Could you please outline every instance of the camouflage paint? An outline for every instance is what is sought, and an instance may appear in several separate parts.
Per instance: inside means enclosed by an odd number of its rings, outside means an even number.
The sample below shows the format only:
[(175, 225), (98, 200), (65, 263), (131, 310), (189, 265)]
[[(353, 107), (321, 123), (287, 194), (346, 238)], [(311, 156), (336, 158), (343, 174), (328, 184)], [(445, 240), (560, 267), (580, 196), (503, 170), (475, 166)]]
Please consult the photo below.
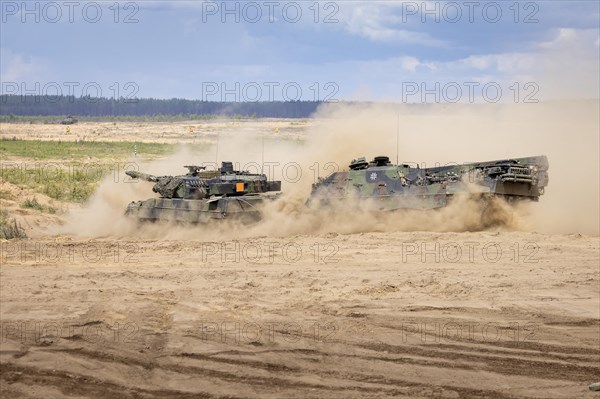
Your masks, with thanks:
[(316, 202), (321, 205), (337, 202), (356, 202), (367, 209), (380, 210), (409, 209), (431, 209), (445, 206), (452, 195), (464, 193), (479, 195), (479, 194), (508, 197), (512, 199), (524, 199), (537, 200), (548, 183), (548, 162), (546, 156), (540, 156), (428, 168), (412, 167), (408, 165), (392, 165), (387, 157), (378, 157), (368, 164), (362, 157), (352, 162), (349, 171), (336, 172), (314, 184), (310, 202)]
[(155, 176), (135, 171), (125, 172), (131, 177), (154, 182), (153, 191), (159, 194), (161, 198), (154, 198), (130, 203), (126, 211), (126, 215), (142, 220), (152, 221), (157, 220), (163, 220), (190, 223), (204, 223), (212, 220), (227, 219), (240, 219), (244, 221), (251, 221), (260, 219), (260, 205), (265, 201), (270, 201), (278, 198), (278, 194), (264, 194), (281, 190), (281, 181), (268, 181), (264, 174), (253, 174), (245, 172), (234, 171), (230, 162), (223, 162), (222, 167), (216, 171), (204, 171), (198, 166), (186, 166), (190, 170), (186, 175), (174, 176)]

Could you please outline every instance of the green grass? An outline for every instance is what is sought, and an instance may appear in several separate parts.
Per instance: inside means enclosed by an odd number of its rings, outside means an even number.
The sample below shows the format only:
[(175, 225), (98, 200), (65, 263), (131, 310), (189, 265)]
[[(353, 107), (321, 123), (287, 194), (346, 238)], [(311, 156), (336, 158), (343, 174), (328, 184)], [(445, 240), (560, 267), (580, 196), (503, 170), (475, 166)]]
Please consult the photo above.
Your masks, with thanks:
[(175, 145), (173, 144), (132, 142), (99, 142), (85, 141), (76, 143), (72, 141), (46, 141), (24, 140), (8, 140), (4, 139), (0, 141), (0, 158), (10, 155), (22, 158), (30, 158), (38, 160), (49, 159), (74, 160), (79, 159), (84, 159), (89, 157), (100, 158), (123, 159), (133, 156), (135, 146), (138, 157), (154, 157), (167, 155), (173, 153)]
[[(121, 163), (117, 165), (110, 160), (126, 160), (131, 157), (135, 144), (139, 158), (166, 156), (174, 151), (174, 144), (121, 142), (82, 142), (78, 143), (53, 141), (0, 140), (0, 158), (6, 157), (10, 155), (20, 158), (33, 159), (33, 162), (4, 162), (0, 168), (0, 178), (23, 188), (29, 188), (36, 192), (44, 194), (56, 200), (80, 203), (86, 202), (95, 191), (99, 183), (105, 176), (115, 173), (115, 167), (122, 167)], [(90, 156), (100, 160), (91, 164), (84, 161)], [(42, 162), (49, 159), (58, 159), (62, 162)]]
[[(86, 116), (72, 115), (80, 122), (170, 122), (193, 121), (205, 121), (218, 119), (235, 120), (256, 119), (256, 115), (236, 115), (200, 114), (183, 114), (167, 115), (159, 114), (157, 115), (144, 115), (134, 116), (130, 115), (114, 116)], [(13, 123), (36, 124), (59, 124), (67, 115), (43, 116), (28, 116), (6, 115), (0, 115), (0, 123)]]
[(90, 165), (71, 163), (67, 165), (51, 163), (46, 164), (40, 163), (18, 164), (4, 163), (0, 169), (0, 178), (19, 187), (31, 189), (35, 192), (44, 194), (51, 198), (62, 201), (84, 203), (95, 191), (99, 182), (106, 176), (114, 173), (115, 165), (96, 163)]
[[(137, 146), (138, 159), (144, 159), (168, 156), (175, 151), (175, 144), (120, 142), (79, 142), (81, 143), (52, 141), (0, 140), (0, 159), (10, 156), (34, 160), (22, 162), (10, 161), (3, 162), (0, 166), (0, 178), (23, 188), (30, 188), (35, 192), (44, 194), (56, 200), (80, 203), (86, 202), (95, 191), (100, 181), (108, 175), (118, 176), (116, 171), (122, 171), (124, 166), (133, 153), (134, 144)], [(190, 144), (191, 151), (200, 151), (206, 148), (204, 144)], [(98, 160), (91, 163), (86, 161), (89, 156)], [(8, 192), (0, 196), (10, 200)], [(44, 162), (44, 160), (62, 160), (59, 162)]]
[(35, 197), (32, 199), (27, 199), (21, 204), (21, 208), (33, 209), (46, 213), (55, 214), (57, 209), (51, 206), (46, 206), (39, 203)]

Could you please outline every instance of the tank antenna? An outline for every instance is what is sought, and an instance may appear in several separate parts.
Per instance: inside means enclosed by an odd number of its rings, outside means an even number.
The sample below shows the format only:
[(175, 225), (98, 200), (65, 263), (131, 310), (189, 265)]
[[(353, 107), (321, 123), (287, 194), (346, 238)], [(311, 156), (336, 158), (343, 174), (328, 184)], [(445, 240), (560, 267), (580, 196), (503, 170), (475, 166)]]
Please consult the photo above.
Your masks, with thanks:
[(218, 170), (218, 156), (219, 144), (220, 132), (217, 132), (216, 145), (216, 151), (215, 155), (216, 159), (215, 160), (216, 167)]
[(398, 165), (399, 161), (399, 133), (400, 129), (399, 126), (400, 118), (400, 114), (398, 111), (397, 118), (397, 135), (396, 139), (397, 143), (396, 148), (396, 165)]

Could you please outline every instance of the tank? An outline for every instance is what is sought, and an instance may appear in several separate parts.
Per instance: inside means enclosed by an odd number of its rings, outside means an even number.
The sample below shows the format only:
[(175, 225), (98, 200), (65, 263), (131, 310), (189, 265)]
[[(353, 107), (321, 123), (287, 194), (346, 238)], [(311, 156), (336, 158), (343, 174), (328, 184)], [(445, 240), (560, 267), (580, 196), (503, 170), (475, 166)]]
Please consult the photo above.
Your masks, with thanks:
[(78, 122), (78, 120), (72, 116), (68, 116), (62, 120), (61, 123), (61, 124), (65, 125), (69, 125), (74, 124)]
[(348, 170), (335, 172), (314, 184), (308, 204), (320, 206), (334, 203), (357, 204), (364, 208), (372, 210), (421, 209), (434, 209), (446, 206), (454, 195), (467, 194), (483, 198), (501, 197), (509, 201), (527, 200), (538, 201), (548, 183), (548, 161), (546, 156), (539, 156), (460, 164), (422, 168), (417, 165), (405, 164), (393, 165), (387, 156), (379, 156), (369, 162), (363, 157), (352, 160), (348, 166)]
[(125, 214), (140, 221), (156, 221), (160, 220), (189, 223), (205, 223), (213, 220), (236, 219), (246, 223), (259, 220), (261, 216), (260, 206), (266, 201), (278, 199), (281, 186), (281, 181), (269, 181), (265, 174), (255, 174), (244, 171), (235, 171), (232, 162), (223, 162), (218, 170), (208, 171), (203, 167), (194, 165), (186, 166), (188, 173), (184, 175), (174, 176), (156, 176), (135, 171), (126, 171), (127, 175), (135, 179), (150, 181), (155, 183), (152, 190), (160, 196), (145, 200), (132, 202), (128, 205)]

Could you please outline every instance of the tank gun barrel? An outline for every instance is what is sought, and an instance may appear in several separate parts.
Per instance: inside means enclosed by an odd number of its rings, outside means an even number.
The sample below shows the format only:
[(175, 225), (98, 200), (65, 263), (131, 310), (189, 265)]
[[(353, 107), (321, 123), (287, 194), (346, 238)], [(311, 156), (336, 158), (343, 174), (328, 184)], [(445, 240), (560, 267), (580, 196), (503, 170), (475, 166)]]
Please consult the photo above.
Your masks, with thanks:
[(126, 175), (136, 179), (140, 179), (152, 182), (158, 182), (158, 177), (153, 175), (148, 174), (136, 171), (126, 171)]

